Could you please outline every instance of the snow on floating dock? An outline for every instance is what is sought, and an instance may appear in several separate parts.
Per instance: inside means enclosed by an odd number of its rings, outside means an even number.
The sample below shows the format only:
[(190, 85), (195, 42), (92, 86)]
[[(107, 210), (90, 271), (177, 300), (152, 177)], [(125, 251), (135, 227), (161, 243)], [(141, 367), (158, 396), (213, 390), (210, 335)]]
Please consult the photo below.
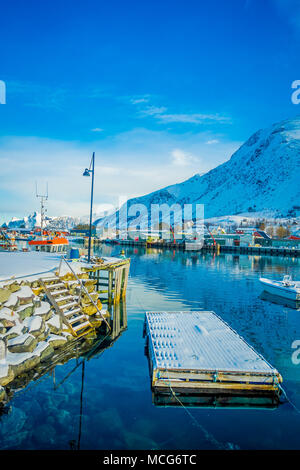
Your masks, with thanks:
[(271, 394), (279, 392), (279, 384), (282, 380), (278, 371), (250, 346), (226, 323), (213, 312), (207, 311), (200, 311), (196, 312), (146, 312), (145, 326), (148, 343), (149, 360), (152, 373), (152, 386), (155, 391), (165, 391), (169, 393), (175, 390), (183, 392), (220, 393), (256, 394), (265, 393)]

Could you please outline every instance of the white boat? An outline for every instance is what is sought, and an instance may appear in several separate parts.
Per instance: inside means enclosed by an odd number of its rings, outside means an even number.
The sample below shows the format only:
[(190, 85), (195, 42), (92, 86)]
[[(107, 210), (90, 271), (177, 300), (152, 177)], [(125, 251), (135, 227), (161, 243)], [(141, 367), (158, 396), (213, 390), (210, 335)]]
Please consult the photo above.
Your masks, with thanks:
[(190, 239), (186, 239), (185, 242), (185, 250), (188, 251), (198, 251), (202, 249), (203, 245), (203, 240), (197, 239), (196, 240)]
[(264, 290), (270, 294), (276, 295), (282, 297), (295, 301), (300, 300), (300, 281), (293, 281), (290, 275), (285, 275), (282, 281), (271, 280), (264, 278), (260, 278), (260, 282), (264, 285)]

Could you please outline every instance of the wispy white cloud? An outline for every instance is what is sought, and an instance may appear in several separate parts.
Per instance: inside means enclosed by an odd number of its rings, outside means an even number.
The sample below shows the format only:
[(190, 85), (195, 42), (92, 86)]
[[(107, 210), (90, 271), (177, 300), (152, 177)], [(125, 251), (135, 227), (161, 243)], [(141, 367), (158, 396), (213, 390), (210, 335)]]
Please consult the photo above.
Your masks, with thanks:
[(168, 123), (172, 123), (176, 122), (180, 123), (201, 124), (209, 122), (230, 123), (230, 118), (216, 114), (207, 114), (192, 113), (188, 114), (157, 114), (156, 116), (160, 121)]
[(177, 148), (178, 149), (174, 149), (171, 153), (172, 159), (172, 163), (177, 166), (188, 166), (199, 161), (197, 157), (196, 157), (190, 153)]
[(207, 145), (211, 145), (218, 144), (219, 142), (219, 140), (217, 139), (210, 139), (212, 140), (207, 140), (206, 143)]
[(229, 117), (218, 114), (214, 114), (192, 113), (169, 113), (167, 108), (163, 106), (154, 106), (152, 105), (140, 110), (139, 114), (143, 117), (152, 117), (156, 119), (162, 123), (177, 123), (200, 124), (212, 122), (221, 123), (231, 123), (231, 119)]
[(120, 196), (129, 197), (142, 195), (171, 184), (183, 181), (196, 173), (202, 173), (225, 161), (239, 146), (241, 142), (233, 142), (222, 138), (217, 146), (206, 145), (207, 140), (213, 140), (215, 136), (205, 133), (175, 135), (164, 131), (151, 131), (142, 127), (110, 137), (106, 137), (90, 143), (69, 142), (31, 137), (14, 137), (0, 138), (0, 213), (23, 216), (39, 208), (35, 195), (35, 180), (42, 189), (48, 181), (49, 187), (48, 215), (67, 215), (80, 216), (89, 212), (90, 179), (82, 177), (82, 172), (89, 162), (92, 152), (96, 152), (94, 200), (95, 207), (102, 207), (106, 204), (116, 206)]
[(166, 110), (167, 112), (167, 108), (162, 106), (161, 107), (153, 106), (148, 106), (148, 107), (140, 111), (140, 114), (143, 116), (152, 116), (156, 117), (161, 116)]
[(90, 130), (93, 132), (103, 132), (104, 130), (104, 129), (97, 127)]
[(137, 105), (145, 103), (148, 103), (150, 100), (150, 95), (142, 95), (140, 96), (132, 97), (130, 100), (131, 104)]

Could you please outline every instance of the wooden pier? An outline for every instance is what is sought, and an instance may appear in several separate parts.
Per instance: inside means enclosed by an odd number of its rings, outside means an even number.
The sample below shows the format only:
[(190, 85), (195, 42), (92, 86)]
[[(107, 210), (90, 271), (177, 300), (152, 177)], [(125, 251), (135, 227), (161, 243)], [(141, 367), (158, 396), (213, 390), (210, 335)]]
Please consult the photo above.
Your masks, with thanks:
[[(223, 253), (246, 254), (254, 255), (294, 257), (296, 258), (300, 257), (300, 249), (296, 248), (264, 246), (239, 246), (204, 244), (201, 250), (194, 252), (212, 252)], [(129, 246), (153, 248), (169, 249), (185, 251), (185, 244), (181, 241), (176, 243), (164, 240), (155, 242), (137, 241), (128, 239), (126, 240), (117, 240), (119, 242), (111, 241), (112, 245), (116, 243), (124, 246)], [(98, 244), (109, 242), (99, 240)], [(190, 251), (192, 254), (194, 251)]]
[(90, 278), (96, 281), (96, 287), (97, 291), (101, 296), (101, 302), (104, 303), (112, 304), (120, 301), (120, 299), (125, 298), (128, 280), (130, 265), (130, 259), (126, 258), (125, 259), (115, 258), (104, 258), (99, 260), (99, 264), (95, 263), (93, 266), (82, 268), (83, 271), (88, 273)]
[(147, 312), (145, 320), (145, 332), (147, 339), (147, 346), (151, 376), (152, 390), (161, 394), (173, 395), (177, 393), (184, 394), (215, 394), (254, 396), (268, 395), (279, 397), (281, 377), (277, 370), (273, 367), (220, 318), (214, 312), (204, 311), (190, 312)]

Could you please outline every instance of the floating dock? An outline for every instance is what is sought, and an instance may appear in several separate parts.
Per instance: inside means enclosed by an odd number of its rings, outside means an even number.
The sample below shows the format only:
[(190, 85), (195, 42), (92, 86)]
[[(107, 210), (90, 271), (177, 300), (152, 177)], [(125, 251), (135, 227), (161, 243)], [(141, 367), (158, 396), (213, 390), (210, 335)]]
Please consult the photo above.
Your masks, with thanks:
[(188, 393), (219, 394), (251, 396), (272, 395), (279, 396), (282, 379), (278, 371), (273, 367), (235, 332), (232, 328), (213, 312), (209, 311), (192, 311), (187, 312), (146, 312), (145, 329), (153, 391), (162, 394)]

